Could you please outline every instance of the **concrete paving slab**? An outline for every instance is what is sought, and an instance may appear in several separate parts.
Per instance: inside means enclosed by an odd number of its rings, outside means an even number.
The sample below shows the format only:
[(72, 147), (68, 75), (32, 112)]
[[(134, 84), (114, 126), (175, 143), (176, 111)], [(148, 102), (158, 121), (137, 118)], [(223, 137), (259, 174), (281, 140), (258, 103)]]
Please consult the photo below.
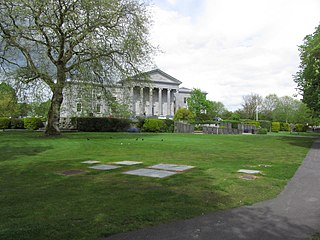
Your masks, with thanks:
[(124, 174), (135, 175), (140, 176), (144, 176), (158, 178), (164, 178), (178, 173), (174, 172), (166, 171), (162, 170), (146, 169), (137, 169), (132, 171), (124, 172)]
[(117, 162), (113, 162), (113, 164), (124, 165), (133, 165), (142, 164), (142, 162), (132, 161), (121, 161)]
[(90, 160), (86, 161), (81, 162), (83, 163), (88, 164), (93, 164), (100, 163), (100, 161)]
[(104, 164), (100, 164), (102, 165), (96, 165), (88, 168), (100, 170), (110, 170), (120, 168), (120, 166), (116, 166)]
[(255, 170), (241, 169), (237, 171), (240, 173), (253, 174), (260, 174), (261, 172), (262, 171)]
[(158, 165), (154, 165), (147, 168), (156, 169), (157, 169), (169, 171), (181, 172), (184, 171), (194, 168), (194, 166), (183, 165), (171, 164), (156, 164)]

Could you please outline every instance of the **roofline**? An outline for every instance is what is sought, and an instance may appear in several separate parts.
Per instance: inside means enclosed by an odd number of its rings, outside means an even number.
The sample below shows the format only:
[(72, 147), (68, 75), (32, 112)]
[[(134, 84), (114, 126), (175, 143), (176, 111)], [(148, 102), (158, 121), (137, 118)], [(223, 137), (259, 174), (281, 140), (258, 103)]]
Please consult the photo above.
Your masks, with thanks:
[(182, 85), (182, 82), (168, 74), (159, 69), (156, 69), (152, 70), (145, 73), (148, 74), (157, 73), (157, 72), (162, 75), (163, 75), (173, 81), (180, 85), (181, 83)]

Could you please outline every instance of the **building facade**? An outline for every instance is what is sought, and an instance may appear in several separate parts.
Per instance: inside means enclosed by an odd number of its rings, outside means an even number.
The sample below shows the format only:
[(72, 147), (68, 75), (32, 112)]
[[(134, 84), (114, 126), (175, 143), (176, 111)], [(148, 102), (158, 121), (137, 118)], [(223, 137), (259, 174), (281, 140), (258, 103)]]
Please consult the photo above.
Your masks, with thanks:
[(191, 89), (184, 88), (180, 88), (182, 82), (159, 69), (155, 69), (146, 73), (149, 80), (145, 80), (137, 78), (133, 81), (120, 81), (114, 86), (105, 88), (98, 84), (78, 84), (74, 82), (69, 82), (64, 93), (64, 100), (61, 109), (61, 118), (65, 118), (85, 116), (102, 117), (114, 115), (122, 107), (124, 111), (128, 111), (130, 116), (136, 116), (149, 117), (154, 116), (171, 118), (179, 108), (187, 108), (187, 103), (186, 99), (191, 95)]

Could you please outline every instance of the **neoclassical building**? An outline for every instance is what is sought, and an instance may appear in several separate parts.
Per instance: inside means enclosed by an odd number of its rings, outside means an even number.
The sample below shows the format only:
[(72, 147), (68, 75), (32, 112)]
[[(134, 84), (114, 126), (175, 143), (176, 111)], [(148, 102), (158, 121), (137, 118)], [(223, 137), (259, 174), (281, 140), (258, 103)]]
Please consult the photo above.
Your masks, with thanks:
[(127, 108), (132, 116), (143, 116), (148, 117), (152, 116), (165, 117), (172, 117), (176, 111), (181, 108), (187, 108), (187, 99), (191, 94), (192, 89), (180, 88), (182, 82), (159, 69), (155, 69), (146, 73), (148, 76), (148, 81), (137, 78), (133, 81), (119, 81), (115, 86), (107, 88), (107, 91), (98, 84), (78, 84), (74, 82), (70, 82), (64, 93), (64, 100), (61, 109), (61, 117), (66, 118), (84, 116), (88, 116), (101, 117), (113, 115), (116, 107)]

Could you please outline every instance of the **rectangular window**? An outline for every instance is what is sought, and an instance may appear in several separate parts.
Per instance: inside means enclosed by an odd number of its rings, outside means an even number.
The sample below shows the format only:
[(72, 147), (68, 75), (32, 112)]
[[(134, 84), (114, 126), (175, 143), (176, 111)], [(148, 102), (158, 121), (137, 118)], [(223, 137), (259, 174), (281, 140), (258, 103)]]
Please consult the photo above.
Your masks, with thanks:
[(77, 103), (76, 108), (77, 108), (77, 112), (81, 112), (82, 107), (81, 104), (82, 103)]
[(184, 97), (184, 102), (186, 105), (187, 101), (187, 97)]
[(97, 104), (96, 107), (96, 112), (99, 113), (101, 112), (101, 104)]

